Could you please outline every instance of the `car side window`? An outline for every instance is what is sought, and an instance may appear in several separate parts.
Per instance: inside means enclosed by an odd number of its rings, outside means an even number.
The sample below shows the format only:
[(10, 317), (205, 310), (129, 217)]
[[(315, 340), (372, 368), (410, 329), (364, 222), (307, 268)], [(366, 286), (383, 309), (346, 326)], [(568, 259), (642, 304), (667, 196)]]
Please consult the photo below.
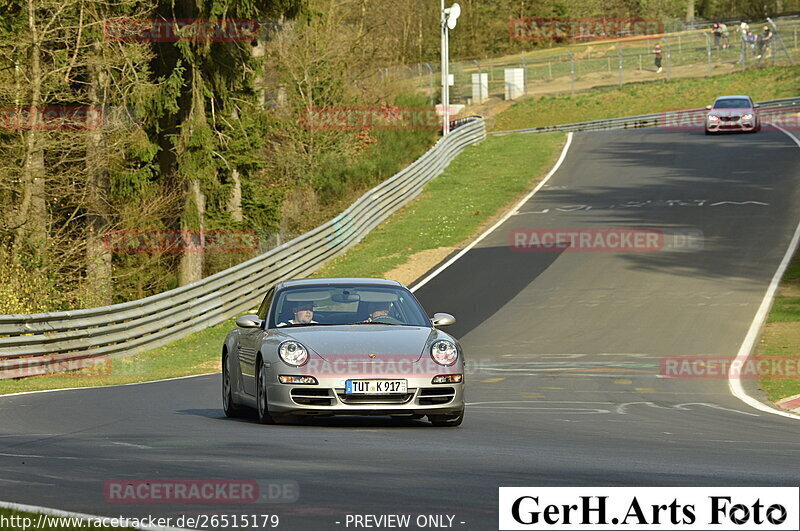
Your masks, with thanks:
[(274, 294), (274, 288), (270, 289), (262, 302), (260, 306), (257, 314), (262, 321), (266, 319)]

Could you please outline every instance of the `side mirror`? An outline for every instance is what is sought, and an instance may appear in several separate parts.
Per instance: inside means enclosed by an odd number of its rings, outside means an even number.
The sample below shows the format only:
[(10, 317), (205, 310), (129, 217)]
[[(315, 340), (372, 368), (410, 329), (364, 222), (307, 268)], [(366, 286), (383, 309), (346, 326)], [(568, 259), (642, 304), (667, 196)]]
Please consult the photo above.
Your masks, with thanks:
[(711, 110), (712, 108), (712, 106), (710, 105), (708, 105), (706, 106), (705, 107), (706, 110)]
[(753, 108), (755, 109), (760, 108), (760, 104), (755, 103), (757, 104), (753, 104)]
[(435, 326), (447, 326), (452, 325), (456, 323), (455, 317), (449, 314), (445, 313), (435, 313), (431, 319), (431, 323)]
[(246, 315), (241, 317), (237, 318), (236, 325), (241, 328), (257, 328), (261, 326), (262, 322), (258, 315)]

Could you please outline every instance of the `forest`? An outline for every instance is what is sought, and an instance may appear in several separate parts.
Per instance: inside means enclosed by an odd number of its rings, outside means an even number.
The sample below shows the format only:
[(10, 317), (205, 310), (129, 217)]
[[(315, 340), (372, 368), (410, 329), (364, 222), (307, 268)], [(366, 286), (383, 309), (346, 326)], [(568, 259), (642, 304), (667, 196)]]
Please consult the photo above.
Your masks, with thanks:
[[(99, 306), (136, 299), (199, 280), (284, 242), (332, 217), (365, 190), (393, 174), (430, 148), (440, 135), (435, 129), (314, 128), (304, 119), (311, 108), (358, 106), (374, 108), (422, 107), (430, 103), (404, 83), (382, 78), (382, 68), (439, 61), (439, 0), (0, 0), (0, 314), (21, 314)], [(509, 22), (517, 18), (644, 17), (685, 23), (740, 18), (756, 19), (800, 10), (800, 0), (461, 0), (463, 14), (451, 36), (452, 60), (492, 57), (552, 44), (524, 42), (510, 38)]]

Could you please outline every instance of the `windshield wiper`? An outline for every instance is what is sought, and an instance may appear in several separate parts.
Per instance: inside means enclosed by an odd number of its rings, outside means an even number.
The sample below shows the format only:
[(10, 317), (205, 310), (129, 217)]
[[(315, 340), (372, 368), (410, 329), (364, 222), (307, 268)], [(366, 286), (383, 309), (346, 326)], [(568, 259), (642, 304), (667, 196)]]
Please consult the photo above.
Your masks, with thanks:
[(282, 326), (276, 326), (277, 329), (280, 329), (296, 327), (319, 326), (337, 326), (337, 323), (297, 323), (293, 324), (289, 324)]
[(361, 321), (363, 322), (348, 323), (351, 325), (380, 325), (401, 326), (410, 326), (403, 323), (391, 323), (387, 322), (367, 321)]

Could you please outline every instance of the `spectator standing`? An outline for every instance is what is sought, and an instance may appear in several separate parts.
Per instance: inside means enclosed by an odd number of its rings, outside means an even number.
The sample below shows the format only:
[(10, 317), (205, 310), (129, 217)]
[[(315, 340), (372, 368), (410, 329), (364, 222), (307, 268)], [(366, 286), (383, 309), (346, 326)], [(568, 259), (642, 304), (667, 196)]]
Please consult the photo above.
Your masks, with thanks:
[(722, 34), (720, 24), (715, 22), (712, 26), (711, 31), (714, 38), (714, 45), (717, 50), (720, 46), (720, 42)]
[(763, 55), (770, 58), (771, 54), (772, 41), (774, 36), (769, 26), (765, 25), (763, 28), (763, 34), (761, 35), (760, 44), (759, 56)]
[(728, 49), (730, 45), (729, 42), (729, 30), (726, 24), (720, 23), (720, 27), (722, 43), (722, 49)]
[(741, 51), (739, 61), (741, 63), (745, 62), (747, 53), (747, 47), (748, 43), (747, 39), (747, 35), (749, 31), (749, 26), (745, 20), (741, 20), (739, 25), (737, 26), (737, 30), (740, 34), (741, 46)]
[(654, 55), (654, 63), (657, 69), (657, 73), (662, 72), (662, 64), (663, 52), (660, 44), (656, 44), (652, 52)]

